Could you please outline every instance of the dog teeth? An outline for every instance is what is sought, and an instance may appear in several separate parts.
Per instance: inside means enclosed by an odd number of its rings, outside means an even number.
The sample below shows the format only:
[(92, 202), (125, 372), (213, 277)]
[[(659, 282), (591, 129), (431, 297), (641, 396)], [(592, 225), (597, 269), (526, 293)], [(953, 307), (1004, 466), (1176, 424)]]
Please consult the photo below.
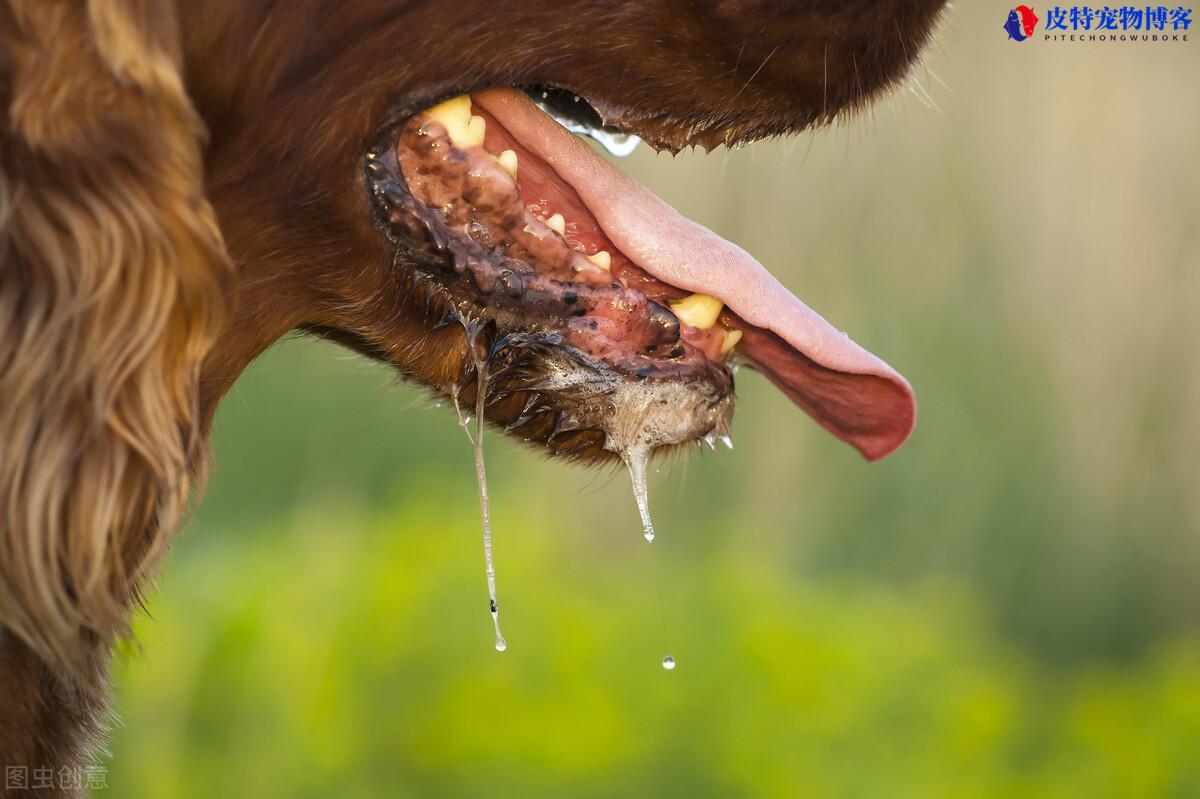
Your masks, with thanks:
[(482, 146), (485, 137), (486, 123), (483, 117), (479, 116), (471, 116), (468, 123), (467, 130), (467, 139), (465, 143), (458, 146), (462, 147)]
[(445, 128), (451, 141), (456, 147), (465, 148), (482, 145), (486, 128), (485, 120), (481, 117), (471, 115), (471, 99), (467, 94), (444, 101), (426, 110), (424, 114)]
[(518, 160), (516, 153), (511, 149), (506, 149), (497, 156), (498, 163), (515, 179), (517, 174)]
[(591, 255), (587, 256), (587, 260), (596, 266), (606, 271), (610, 271), (611, 267), (611, 257), (609, 253), (603, 249)]
[(719, 300), (708, 295), (696, 293), (683, 299), (670, 302), (672, 310), (680, 321), (701, 330), (707, 330), (714, 325), (723, 307), (723, 303)]
[(728, 355), (740, 341), (743, 335), (742, 330), (727, 330), (721, 346), (721, 355), (724, 356)]
[(556, 213), (545, 220), (545, 224), (552, 230), (559, 234), (560, 236), (565, 235), (565, 219), (561, 214)]

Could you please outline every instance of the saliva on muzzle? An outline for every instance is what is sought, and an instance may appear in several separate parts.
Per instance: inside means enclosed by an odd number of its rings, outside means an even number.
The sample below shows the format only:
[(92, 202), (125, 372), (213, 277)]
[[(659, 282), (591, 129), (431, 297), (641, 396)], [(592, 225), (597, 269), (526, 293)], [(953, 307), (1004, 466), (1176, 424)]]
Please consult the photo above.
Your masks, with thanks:
[[(713, 324), (720, 307), (701, 295), (683, 296), (667, 304), (656, 302), (615, 276), (621, 266), (606, 249), (587, 256), (575, 249), (561, 214), (533, 217), (517, 184), (515, 156), (509, 151), (492, 156), (482, 151), (483, 131), (464, 128), (458, 136), (478, 139), (471, 152), (455, 145), (446, 127), (416, 118), (401, 129), (393, 143), (367, 155), (367, 177), (380, 218), (398, 250), (398, 262), (411, 261), (427, 291), (436, 292), (445, 306), (444, 321), (462, 326), (469, 355), (459, 380), (440, 388), (451, 397), (474, 450), (491, 618), (498, 652), (508, 648), (500, 629), (484, 446), (484, 422), (491, 419), (488, 407), (517, 390), (529, 398), (525, 411), (540, 403), (555, 415), (546, 445), (561, 435), (584, 431), (627, 467), (646, 542), (655, 540), (647, 493), (647, 464), (654, 453), (692, 441), (727, 441), (734, 402), (731, 370), (722, 362), (741, 334)], [(505, 428), (532, 441), (524, 427), (534, 425), (536, 413), (522, 413)], [(536, 361), (528, 379), (513, 385), (510, 372), (513, 363)], [(474, 382), (474, 432), (459, 396)], [(697, 313), (708, 318), (703, 327), (691, 323)]]
[[(603, 448), (618, 457), (627, 468), (646, 542), (656, 539), (648, 503), (647, 466), (653, 452), (695, 440), (713, 445), (718, 438), (731, 447), (728, 428), (733, 406), (733, 393), (710, 394), (711, 387), (702, 382), (636, 381), (599, 364), (581, 363), (579, 354), (552, 349), (539, 364), (542, 373), (535, 382), (523, 384), (523, 389), (539, 396), (570, 397), (570, 411), (559, 417), (558, 426), (564, 432), (585, 429), (603, 431)], [(518, 334), (485, 344), (488, 327), (458, 317), (469, 344), (471, 374), (465, 377), (474, 381), (474, 420), (465, 415), (459, 396), (467, 379), (448, 388), (460, 423), (472, 444), (479, 499), (490, 613), (494, 625), (496, 650), (504, 651), (508, 644), (501, 633), (492, 542), (491, 514), (484, 451), (484, 435), (494, 362), (508, 348), (528, 344), (528, 335)], [(695, 435), (697, 428), (708, 431), (700, 438)]]

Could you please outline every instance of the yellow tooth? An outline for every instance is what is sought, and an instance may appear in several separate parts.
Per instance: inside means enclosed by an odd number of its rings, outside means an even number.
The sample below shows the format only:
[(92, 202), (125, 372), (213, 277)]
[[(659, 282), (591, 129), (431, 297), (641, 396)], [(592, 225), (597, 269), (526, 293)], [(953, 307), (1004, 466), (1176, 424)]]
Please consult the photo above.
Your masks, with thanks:
[(728, 355), (740, 341), (743, 334), (741, 330), (727, 330), (721, 348), (721, 356)]
[(428, 117), (442, 125), (447, 131), (452, 141), (456, 144), (465, 137), (467, 129), (471, 116), (471, 104), (469, 96), (463, 95), (443, 102), (428, 109), (425, 113)]
[(486, 125), (482, 117), (471, 115), (471, 101), (467, 94), (443, 102), (425, 111), (426, 115), (443, 126), (452, 142), (457, 147), (463, 148), (482, 145)]
[(467, 143), (458, 146), (466, 147), (482, 145), (485, 137), (486, 123), (483, 117), (479, 116), (471, 116), (468, 123), (467, 130)]
[(565, 219), (561, 214), (555, 213), (545, 221), (545, 224), (552, 230), (556, 232), (560, 235), (565, 235)]
[(444, 124), (449, 121), (465, 125), (471, 116), (471, 103), (469, 95), (462, 95), (442, 102), (426, 110), (425, 114)]
[(682, 322), (702, 330), (713, 327), (723, 306), (721, 301), (708, 295), (696, 293), (680, 300), (670, 302), (672, 310)]
[(515, 151), (508, 149), (500, 153), (497, 157), (498, 163), (514, 178), (516, 177), (518, 165), (518, 159)]
[(611, 270), (611, 257), (609, 253), (603, 249), (594, 254), (587, 256), (588, 260), (598, 267), (606, 271)]

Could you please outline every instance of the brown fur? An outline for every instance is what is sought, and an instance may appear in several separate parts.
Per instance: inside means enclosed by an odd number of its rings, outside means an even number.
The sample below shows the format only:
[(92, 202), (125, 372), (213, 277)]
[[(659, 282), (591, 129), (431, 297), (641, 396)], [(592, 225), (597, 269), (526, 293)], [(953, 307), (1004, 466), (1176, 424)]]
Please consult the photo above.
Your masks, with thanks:
[(0, 765), (79, 765), (96, 739), (104, 708), (106, 660), (197, 484), (205, 435), (218, 401), (247, 364), (280, 336), (299, 328), (342, 341), (428, 384), (442, 385), (460, 372), (466, 354), (461, 332), (433, 327), (394, 267), (392, 249), (374, 227), (360, 174), (363, 149), (399, 108), (491, 85), (550, 83), (576, 90), (660, 146), (712, 145), (800, 131), (860, 105), (901, 78), (931, 30), (943, 0), (742, 0), (530, 3), (228, 0), (177, 4), (147, 0), (0, 0), (0, 253)]

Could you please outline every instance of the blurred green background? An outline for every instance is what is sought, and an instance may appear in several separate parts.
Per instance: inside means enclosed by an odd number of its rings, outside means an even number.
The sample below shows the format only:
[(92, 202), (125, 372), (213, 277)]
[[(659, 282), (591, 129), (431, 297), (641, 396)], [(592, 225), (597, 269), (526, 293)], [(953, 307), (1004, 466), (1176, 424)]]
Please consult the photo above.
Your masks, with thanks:
[(661, 465), (650, 481), (658, 541), (644, 543), (625, 474), (565, 468), (490, 435), (488, 457), (506, 654), (492, 649), (470, 447), (449, 411), (381, 369), (323, 343), (286, 341), (253, 365), (226, 399), (215, 425), (215, 473), (205, 503), (178, 541), (134, 646), (122, 652), (109, 784), (114, 795), (156, 797), (631, 797), (1188, 797), (1200, 795), (1200, 513), (1195, 458), (1200, 449), (1200, 232), (1200, 101), (1195, 90), (1200, 45), (1009, 43), (1001, 29), (1008, 7), (989, 3), (955, 8), (910, 85), (859, 119), (791, 141), (761, 143), (733, 153), (657, 156), (643, 148), (621, 166), (691, 216), (750, 249), (806, 301), (910, 377), (921, 401), (917, 433), (899, 453), (873, 466), (823, 432), (756, 374), (741, 372), (733, 449)]

